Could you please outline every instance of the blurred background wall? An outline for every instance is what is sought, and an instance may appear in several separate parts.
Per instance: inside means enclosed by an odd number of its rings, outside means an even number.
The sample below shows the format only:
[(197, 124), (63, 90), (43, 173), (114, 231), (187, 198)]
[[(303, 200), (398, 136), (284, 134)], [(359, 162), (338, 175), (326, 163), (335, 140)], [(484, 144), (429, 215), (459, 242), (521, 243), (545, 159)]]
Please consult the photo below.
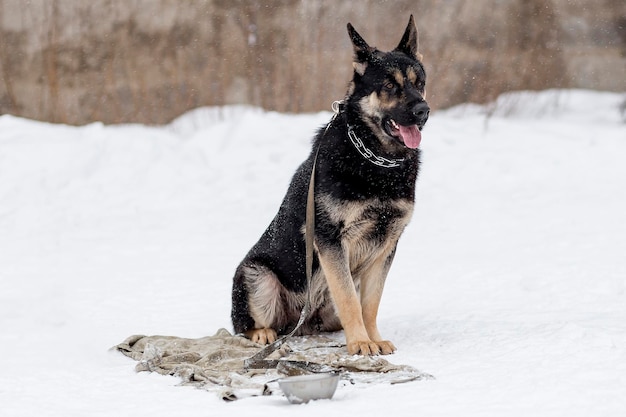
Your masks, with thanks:
[(209, 105), (249, 104), (283, 112), (305, 112), (329, 109), (331, 101), (342, 98), (351, 75), (352, 48), (346, 32), (346, 22), (351, 22), (370, 44), (389, 51), (398, 44), (411, 12), (415, 15), (420, 35), (420, 47), (428, 73), (427, 92), (431, 107), (442, 108), (466, 101), (488, 102), (504, 91), (568, 87), (626, 91), (626, 0), (613, 0), (259, 0), (0, 0), (0, 112), (46, 121), (79, 124), (98, 120), (107, 123), (133, 122), (163, 124), (192, 108)]

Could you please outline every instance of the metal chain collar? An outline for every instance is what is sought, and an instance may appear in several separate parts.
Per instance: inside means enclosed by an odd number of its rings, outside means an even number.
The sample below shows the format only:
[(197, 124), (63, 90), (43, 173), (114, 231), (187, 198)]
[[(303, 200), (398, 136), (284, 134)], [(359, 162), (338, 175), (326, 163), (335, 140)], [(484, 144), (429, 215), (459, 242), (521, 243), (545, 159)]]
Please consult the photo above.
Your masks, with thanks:
[[(396, 159), (388, 159), (374, 154), (370, 149), (365, 146), (361, 140), (355, 133), (352, 126), (348, 125), (348, 135), (352, 143), (360, 154), (367, 160), (377, 166), (387, 168), (394, 168), (399, 167), (404, 160), (404, 158)], [(334, 114), (331, 120), (327, 126), (325, 132), (329, 129), (330, 125), (341, 111), (342, 112), (345, 105), (345, 101), (334, 101), (331, 106)]]
[(366, 147), (360, 139), (356, 135), (352, 127), (353, 126), (348, 125), (348, 135), (352, 143), (360, 154), (367, 160), (375, 165), (386, 168), (392, 168), (399, 167), (404, 160), (404, 158), (398, 159), (388, 159), (374, 154), (370, 149)]

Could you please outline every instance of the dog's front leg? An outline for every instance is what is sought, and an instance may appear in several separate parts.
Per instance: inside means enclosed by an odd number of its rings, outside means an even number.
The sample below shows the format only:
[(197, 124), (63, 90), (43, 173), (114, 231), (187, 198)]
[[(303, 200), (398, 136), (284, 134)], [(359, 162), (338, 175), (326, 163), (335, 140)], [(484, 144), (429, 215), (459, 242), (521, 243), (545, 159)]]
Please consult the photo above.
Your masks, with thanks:
[(361, 302), (364, 324), (369, 337), (378, 344), (382, 354), (389, 354), (394, 352), (397, 348), (389, 341), (383, 340), (379, 332), (377, 325), (377, 316), (385, 282), (392, 262), (395, 254), (395, 244), (392, 250), (381, 255), (367, 270), (363, 271), (360, 288)]
[(362, 310), (358, 295), (350, 272), (347, 252), (342, 248), (333, 247), (333, 248), (320, 249), (319, 256), (320, 265), (324, 273), (346, 337), (347, 349), (350, 354), (375, 355), (385, 351), (382, 345), (370, 339), (364, 323)]

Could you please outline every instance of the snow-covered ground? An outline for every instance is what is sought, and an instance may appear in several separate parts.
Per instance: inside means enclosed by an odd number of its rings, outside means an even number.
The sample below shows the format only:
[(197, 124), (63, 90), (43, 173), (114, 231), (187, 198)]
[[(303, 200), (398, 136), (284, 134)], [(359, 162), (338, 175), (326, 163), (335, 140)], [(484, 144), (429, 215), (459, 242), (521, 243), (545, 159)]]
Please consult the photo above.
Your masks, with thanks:
[(380, 314), (380, 329), (399, 349), (390, 361), (410, 365), (436, 376), (435, 380), (360, 388), (339, 387), (334, 399), (295, 407), (279, 396), (246, 399), (226, 404), (208, 392), (178, 385), (178, 378), (134, 372), (134, 361), (108, 349), (132, 334), (167, 334), (193, 338), (213, 334), (220, 327), (230, 328), (230, 289), (233, 270), (275, 214), (295, 167), (307, 156), (312, 132), (330, 119), (330, 112), (310, 115), (284, 115), (243, 107), (194, 110), (165, 127), (91, 125), (79, 127), (46, 124), (4, 115), (0, 119), (0, 415), (4, 416), (63, 416), (294, 415), (317, 415), (510, 416), (626, 416), (626, 128), (618, 109), (624, 95), (572, 90), (508, 95), (495, 106), (463, 106), (433, 114), (422, 136), (423, 164), (418, 184), (416, 212), (404, 235), (386, 287)]

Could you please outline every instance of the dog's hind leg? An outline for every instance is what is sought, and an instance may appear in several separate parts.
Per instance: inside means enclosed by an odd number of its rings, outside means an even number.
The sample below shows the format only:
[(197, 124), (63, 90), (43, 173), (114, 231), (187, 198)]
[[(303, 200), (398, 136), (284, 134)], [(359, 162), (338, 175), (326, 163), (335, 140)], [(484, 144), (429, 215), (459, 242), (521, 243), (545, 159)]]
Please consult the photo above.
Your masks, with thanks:
[(281, 300), (282, 286), (273, 272), (266, 267), (254, 264), (240, 265), (235, 276), (233, 284), (233, 294), (232, 319), (236, 333), (242, 333), (256, 343), (265, 344), (274, 342), (277, 337), (276, 327), (282, 320), (284, 316), (284, 307)]

